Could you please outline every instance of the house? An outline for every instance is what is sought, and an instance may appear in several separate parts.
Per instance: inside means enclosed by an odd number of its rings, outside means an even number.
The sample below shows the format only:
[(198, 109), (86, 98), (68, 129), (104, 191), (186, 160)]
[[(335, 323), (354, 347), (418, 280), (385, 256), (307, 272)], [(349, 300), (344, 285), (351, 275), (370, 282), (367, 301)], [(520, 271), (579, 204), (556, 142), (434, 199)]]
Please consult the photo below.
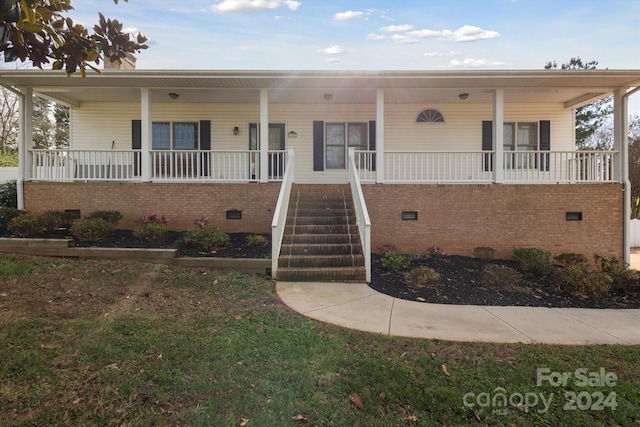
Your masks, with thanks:
[[(301, 184), (350, 189), (365, 259), (381, 245), (393, 243), (406, 252), (422, 253), (436, 245), (449, 253), (470, 254), (476, 246), (495, 247), (498, 256), (509, 258), (513, 247), (539, 247), (556, 254), (566, 252), (595, 253), (629, 260), (629, 193), (626, 135), (628, 98), (640, 85), (640, 70), (432, 71), (220, 71), (108, 70), (82, 78), (55, 71), (0, 71), (0, 82), (18, 89), (23, 94), (21, 107), (20, 205), (28, 210), (75, 209), (85, 214), (95, 210), (117, 209), (125, 216), (121, 225), (132, 227), (141, 214), (163, 213), (177, 230), (191, 227), (194, 220), (205, 216), (229, 232), (274, 233), (275, 242), (281, 240), (292, 189)], [(613, 151), (575, 151), (575, 108), (613, 94), (615, 107), (615, 147)], [(31, 148), (31, 93), (71, 107), (70, 147), (62, 150), (36, 150)], [(274, 242), (274, 269), (281, 248)]]

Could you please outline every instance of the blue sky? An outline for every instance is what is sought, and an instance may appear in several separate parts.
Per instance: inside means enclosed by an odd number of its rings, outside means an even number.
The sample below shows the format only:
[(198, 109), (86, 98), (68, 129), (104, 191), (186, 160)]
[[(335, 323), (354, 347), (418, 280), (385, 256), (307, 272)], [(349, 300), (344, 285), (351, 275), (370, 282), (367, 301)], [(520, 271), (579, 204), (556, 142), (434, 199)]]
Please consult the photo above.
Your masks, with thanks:
[(119, 19), (127, 28), (140, 31), (150, 39), (150, 48), (139, 55), (138, 67), (148, 69), (240, 69), (361, 70), (522, 69), (540, 69), (549, 60), (565, 62), (573, 56), (599, 61), (599, 68), (622, 69), (640, 69), (640, 0), (408, 0), (390, 1), (364, 0), (346, 1), (324, 0), (194, 0), (186, 2), (171, 0), (131, 0), (114, 5), (111, 0), (75, 0), (72, 17), (81, 23), (94, 25), (99, 10), (108, 17)]

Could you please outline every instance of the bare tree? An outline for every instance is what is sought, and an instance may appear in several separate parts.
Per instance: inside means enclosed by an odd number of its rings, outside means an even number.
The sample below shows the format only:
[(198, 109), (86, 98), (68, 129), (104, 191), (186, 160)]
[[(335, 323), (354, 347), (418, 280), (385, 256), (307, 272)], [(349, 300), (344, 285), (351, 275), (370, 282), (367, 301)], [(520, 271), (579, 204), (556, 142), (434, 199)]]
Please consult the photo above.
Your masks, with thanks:
[(0, 87), (0, 153), (5, 153), (17, 149), (18, 129), (18, 115), (19, 101), (17, 95), (4, 87)]

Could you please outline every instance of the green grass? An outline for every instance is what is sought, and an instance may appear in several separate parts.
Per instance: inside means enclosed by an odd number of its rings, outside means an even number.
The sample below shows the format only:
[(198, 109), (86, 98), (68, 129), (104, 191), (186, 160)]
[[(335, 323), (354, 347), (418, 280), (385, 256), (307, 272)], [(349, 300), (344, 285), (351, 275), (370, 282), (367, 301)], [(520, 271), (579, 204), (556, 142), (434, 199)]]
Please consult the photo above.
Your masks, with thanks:
[[(348, 425), (353, 426), (428, 425), (508, 425), (529, 426), (639, 425), (640, 346), (569, 346), (463, 343), (397, 338), (359, 332), (311, 321), (284, 307), (275, 296), (273, 282), (255, 276), (205, 269), (181, 269), (130, 263), (64, 260), (64, 276), (77, 280), (60, 283), (56, 260), (0, 256), (0, 263), (33, 265), (31, 273), (12, 277), (0, 302), (0, 376), (0, 425), (137, 425), (237, 426), (246, 418), (248, 426)], [(500, 386), (510, 393), (555, 393), (549, 413), (526, 412), (512, 406), (500, 413), (491, 407), (471, 409), (462, 404), (465, 393), (491, 393)], [(536, 386), (536, 368), (547, 367), (556, 372), (572, 372), (582, 367), (595, 372), (601, 367), (618, 375), (616, 387), (577, 387), (570, 381), (567, 387)], [(564, 411), (564, 392), (616, 392), (618, 406), (615, 411)], [(364, 404), (360, 410), (348, 397), (357, 392)], [(19, 292), (27, 286), (38, 292)]]

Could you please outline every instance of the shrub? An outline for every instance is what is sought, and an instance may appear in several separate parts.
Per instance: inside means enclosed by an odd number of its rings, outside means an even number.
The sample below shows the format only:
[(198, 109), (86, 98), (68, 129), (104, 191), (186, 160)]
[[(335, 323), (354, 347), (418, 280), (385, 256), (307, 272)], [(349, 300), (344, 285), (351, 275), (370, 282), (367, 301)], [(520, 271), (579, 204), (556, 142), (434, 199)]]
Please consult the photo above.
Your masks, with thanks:
[(522, 270), (528, 273), (541, 276), (550, 272), (553, 267), (550, 260), (550, 252), (537, 248), (513, 248), (513, 258), (520, 262)]
[(47, 231), (46, 227), (42, 223), (38, 216), (30, 212), (26, 212), (13, 218), (9, 223), (7, 228), (10, 233), (20, 237), (31, 237), (44, 235)]
[(213, 249), (223, 247), (229, 245), (230, 238), (228, 234), (223, 232), (215, 225), (211, 224), (210, 225), (206, 219), (200, 219), (195, 222), (195, 227), (187, 231), (183, 241), (187, 244), (198, 247), (205, 251), (209, 251)]
[(73, 214), (67, 212), (61, 211), (52, 210), (44, 212), (40, 216), (40, 220), (42, 224), (46, 229), (46, 232), (50, 234), (55, 232), (57, 228), (58, 229), (68, 229), (72, 226), (73, 222)]
[(17, 185), (15, 180), (11, 181), (0, 183), (0, 207), (17, 208)]
[(577, 253), (563, 253), (558, 255), (553, 258), (559, 265), (564, 266), (586, 266), (587, 262), (587, 258), (583, 254)]
[(91, 242), (103, 240), (111, 234), (113, 230), (113, 224), (101, 218), (88, 218), (88, 217), (83, 220), (75, 223), (71, 227), (70, 232), (75, 238), (81, 241)]
[(436, 271), (431, 268), (424, 266), (418, 266), (403, 274), (405, 284), (409, 286), (422, 286), (430, 284), (436, 284), (440, 279), (440, 274)]
[(507, 266), (494, 264), (490, 264), (484, 268), (482, 278), (484, 287), (502, 290), (510, 288), (516, 285), (522, 279), (522, 274), (515, 269)]
[(261, 235), (248, 235), (246, 238), (246, 244), (252, 247), (257, 247), (266, 246), (268, 243), (268, 239), (265, 237)]
[(385, 245), (381, 247), (382, 255), (381, 262), (384, 267), (389, 269), (395, 271), (401, 270), (406, 268), (410, 265), (411, 261), (410, 257), (401, 253), (395, 244), (390, 245)]
[(0, 235), (5, 235), (8, 231), (8, 226), (11, 221), (15, 218), (26, 213), (26, 211), (18, 209), (14, 207), (0, 207)]
[(560, 290), (589, 298), (598, 299), (607, 294), (609, 291), (612, 279), (609, 275), (600, 271), (595, 271), (589, 270), (584, 266), (572, 265), (558, 270), (554, 275), (554, 281), (556, 285)]
[(428, 255), (434, 257), (438, 257), (446, 255), (446, 252), (441, 248), (437, 246), (432, 246), (428, 251)]
[(490, 260), (494, 259), (495, 255), (495, 249), (494, 249), (490, 247), (475, 247), (473, 253), (475, 258), (481, 259), (484, 260)]
[(134, 236), (143, 240), (154, 243), (161, 243), (166, 241), (168, 232), (168, 220), (164, 215), (156, 214), (151, 214), (153, 215), (140, 217), (139, 225), (133, 232)]
[(111, 224), (115, 227), (118, 223), (123, 217), (119, 211), (95, 211), (91, 213), (85, 218), (89, 219), (100, 218)]
[(621, 270), (615, 274), (612, 278), (617, 287), (622, 290), (626, 293), (634, 295), (640, 296), (640, 271), (636, 270)]
[(615, 274), (621, 271), (625, 270), (623, 263), (615, 256), (609, 257), (604, 257), (594, 253), (594, 260), (598, 269), (602, 272), (608, 274)]

